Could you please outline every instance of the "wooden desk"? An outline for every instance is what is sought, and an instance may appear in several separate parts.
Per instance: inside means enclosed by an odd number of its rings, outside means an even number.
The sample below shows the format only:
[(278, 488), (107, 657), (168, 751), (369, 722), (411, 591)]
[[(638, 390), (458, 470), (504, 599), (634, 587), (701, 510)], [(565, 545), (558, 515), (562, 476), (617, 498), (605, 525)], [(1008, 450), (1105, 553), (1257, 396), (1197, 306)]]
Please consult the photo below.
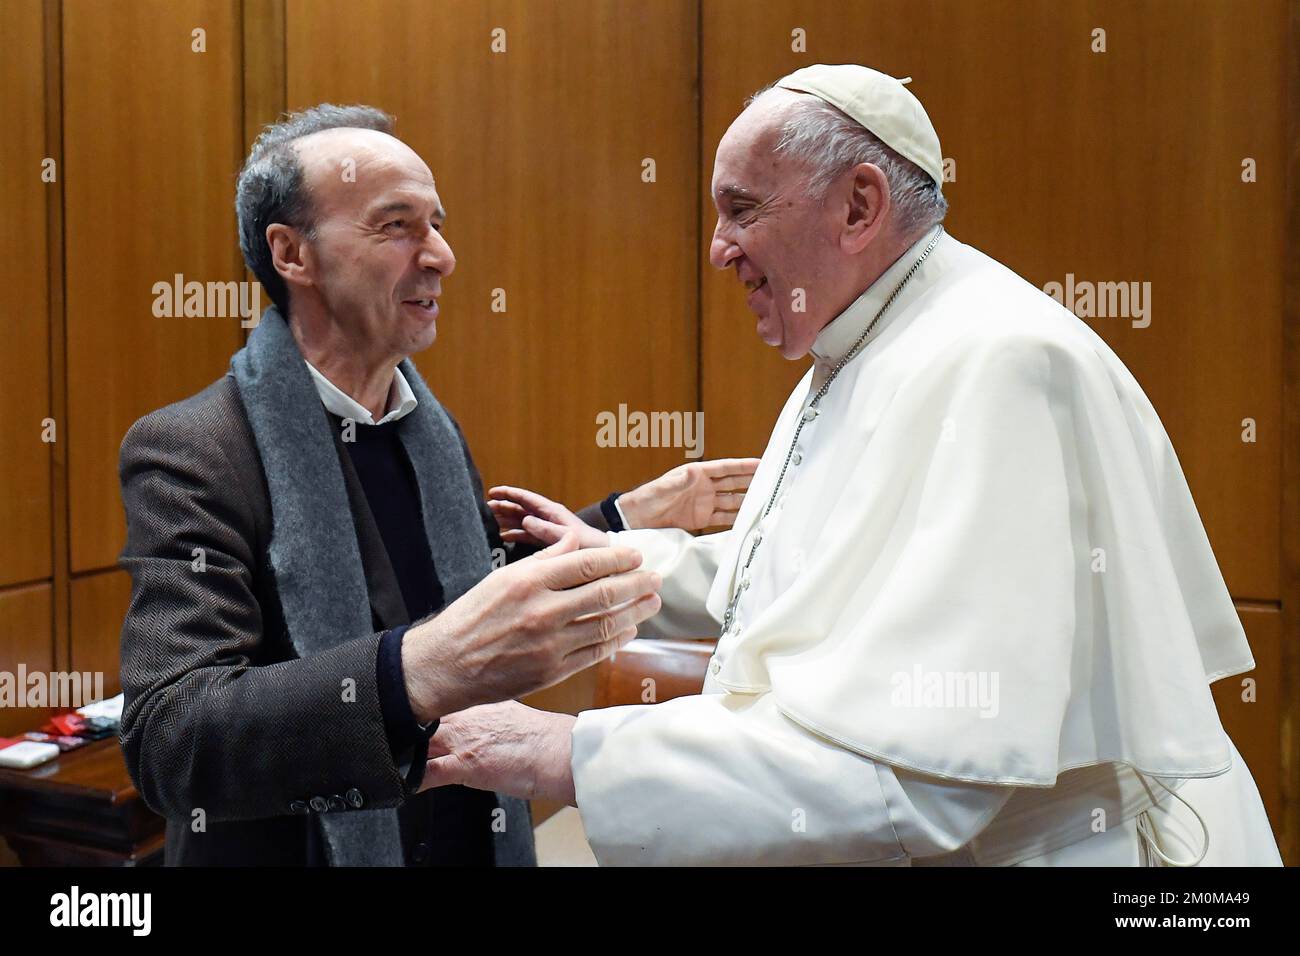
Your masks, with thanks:
[(25, 866), (121, 866), (162, 865), (165, 821), (146, 807), (128, 775), (116, 736), (60, 755), (56, 760), (28, 771), (0, 769), (0, 832)]

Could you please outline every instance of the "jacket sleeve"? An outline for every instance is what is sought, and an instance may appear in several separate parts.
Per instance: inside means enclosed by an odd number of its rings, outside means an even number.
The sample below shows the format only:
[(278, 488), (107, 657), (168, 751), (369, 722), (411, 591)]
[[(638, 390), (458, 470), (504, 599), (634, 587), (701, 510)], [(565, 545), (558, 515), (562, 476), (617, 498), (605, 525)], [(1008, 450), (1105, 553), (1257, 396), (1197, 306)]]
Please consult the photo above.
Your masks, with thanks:
[(602, 502), (597, 502), (586, 506), (576, 512), (577, 516), (587, 524), (599, 531), (610, 532), (610, 525), (602, 510)]
[(588, 841), (601, 865), (820, 865), (843, 864), (906, 865), (913, 859), (952, 852), (978, 835), (1015, 791), (1012, 787), (956, 783), (909, 773), (847, 750), (791, 721), (778, 709), (771, 695), (706, 694), (679, 698), (659, 704), (617, 707), (582, 713), (574, 726), (572, 768), (578, 806)]
[(350, 810), (360, 795), (362, 810), (400, 805), (406, 793), (385, 732), (375, 675), (380, 634), (362, 634), (324, 653), (267, 664), (265, 623), (254, 584), (261, 545), (239, 476), (216, 437), (222, 430), (168, 408), (139, 420), (126, 436), (121, 449), (120, 476), (129, 536), (120, 563), (132, 578), (131, 599), (121, 639), (122, 683), (125, 696), (121, 740), (129, 772), (148, 807), (170, 819), (190, 821), (200, 809), (210, 821), (250, 819), (308, 811), (313, 797), (343, 795)]

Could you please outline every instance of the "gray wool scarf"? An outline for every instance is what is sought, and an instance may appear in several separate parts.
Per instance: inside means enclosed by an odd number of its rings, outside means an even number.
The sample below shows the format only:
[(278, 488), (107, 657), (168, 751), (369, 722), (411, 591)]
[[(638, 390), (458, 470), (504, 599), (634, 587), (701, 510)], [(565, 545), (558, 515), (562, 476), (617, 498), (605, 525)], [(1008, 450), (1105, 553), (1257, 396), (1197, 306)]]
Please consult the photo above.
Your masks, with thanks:
[[(272, 533), (269, 554), (290, 640), (302, 658), (373, 633), (371, 605), (343, 473), (328, 417), (286, 320), (274, 306), (267, 309), (245, 345), (230, 362), (266, 475), (272, 511)], [(419, 404), (396, 428), (415, 473), (426, 534), (445, 601), (450, 604), (486, 576), (492, 564), (466, 457), (452, 422), (408, 359), (399, 365)], [(396, 808), (320, 815), (331, 865), (402, 866), (403, 856)], [(494, 834), (497, 865), (534, 863), (529, 813), (525, 802), (498, 794), (498, 804), (505, 810), (504, 831)]]

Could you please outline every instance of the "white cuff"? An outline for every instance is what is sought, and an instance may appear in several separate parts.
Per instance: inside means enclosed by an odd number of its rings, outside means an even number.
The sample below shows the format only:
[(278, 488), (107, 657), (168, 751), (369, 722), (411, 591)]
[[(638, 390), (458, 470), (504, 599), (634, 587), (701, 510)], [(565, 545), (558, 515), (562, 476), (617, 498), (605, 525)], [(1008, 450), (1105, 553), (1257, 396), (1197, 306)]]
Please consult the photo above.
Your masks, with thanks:
[(625, 514), (622, 510), (617, 496), (614, 500), (613, 504), (623, 526), (623, 530), (633, 530)]

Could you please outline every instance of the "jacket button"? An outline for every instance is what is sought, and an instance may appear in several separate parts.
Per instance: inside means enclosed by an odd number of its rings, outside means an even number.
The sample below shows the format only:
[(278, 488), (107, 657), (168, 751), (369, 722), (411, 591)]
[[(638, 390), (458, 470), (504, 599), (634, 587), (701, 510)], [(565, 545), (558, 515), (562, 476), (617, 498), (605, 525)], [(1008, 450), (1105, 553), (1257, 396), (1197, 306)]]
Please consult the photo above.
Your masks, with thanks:
[(289, 805), (289, 809), (291, 813), (298, 814), (303, 814), (308, 812), (308, 805), (305, 801), (299, 800), (294, 800)]
[(364, 804), (364, 798), (360, 791), (355, 788), (346, 791), (345, 798), (348, 804), (355, 809), (360, 809)]
[(415, 863), (420, 864), (425, 862), (428, 857), (428, 847), (426, 843), (421, 842), (416, 844), (412, 852), (412, 858)]
[(329, 805), (325, 797), (317, 795), (312, 797), (309, 803), (311, 809), (317, 812), (324, 812), (328, 810)]
[(328, 801), (329, 810), (334, 811), (341, 811), (346, 809), (347, 805), (341, 795), (335, 794), (329, 796)]

